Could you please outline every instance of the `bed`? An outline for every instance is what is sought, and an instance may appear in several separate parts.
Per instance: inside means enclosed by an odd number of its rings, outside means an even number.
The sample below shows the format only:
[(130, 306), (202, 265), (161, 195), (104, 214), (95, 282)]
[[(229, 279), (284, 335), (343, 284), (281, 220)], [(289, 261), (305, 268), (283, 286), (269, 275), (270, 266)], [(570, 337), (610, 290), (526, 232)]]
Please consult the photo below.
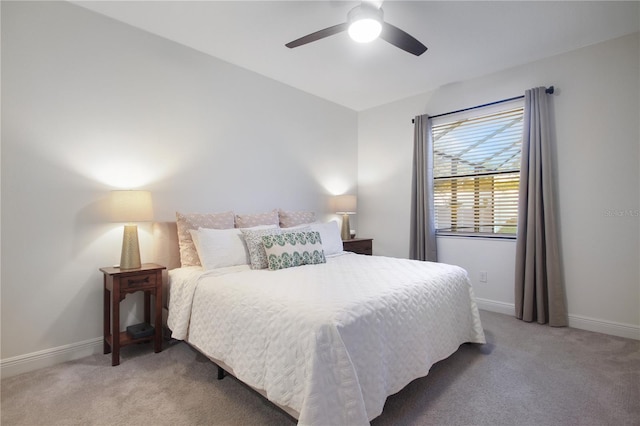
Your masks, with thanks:
[[(253, 269), (247, 264), (207, 269), (200, 266), (177, 267), (168, 271), (169, 294), (167, 323), (174, 338), (184, 340), (217, 364), (257, 391), (298, 420), (300, 425), (364, 425), (381, 414), (387, 397), (399, 391), (414, 379), (427, 375), (433, 364), (451, 355), (464, 343), (486, 343), (467, 272), (457, 266), (378, 256), (367, 256), (339, 251), (327, 255), (324, 263), (304, 265), (277, 270)], [(166, 243), (172, 238), (159, 238)]]

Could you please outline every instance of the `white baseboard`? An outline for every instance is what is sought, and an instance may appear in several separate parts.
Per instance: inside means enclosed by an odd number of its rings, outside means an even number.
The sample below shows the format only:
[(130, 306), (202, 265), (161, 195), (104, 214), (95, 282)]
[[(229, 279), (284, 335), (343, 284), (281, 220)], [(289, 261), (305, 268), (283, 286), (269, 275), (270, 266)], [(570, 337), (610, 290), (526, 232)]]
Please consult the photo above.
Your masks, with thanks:
[(39, 351), (6, 359), (0, 360), (0, 377), (5, 378), (46, 367), (96, 354), (103, 353), (103, 338), (101, 337)]
[(478, 308), (489, 311), (513, 316), (515, 312), (515, 308), (514, 304), (507, 303), (490, 300), (476, 297), (476, 301)]
[(640, 327), (634, 325), (600, 320), (577, 315), (569, 315), (569, 326), (575, 328), (602, 333), (622, 337), (638, 340), (640, 340)]
[[(620, 323), (581, 316), (577, 315), (569, 314), (569, 327), (627, 338), (640, 340), (640, 327), (635, 325)], [(514, 316), (515, 314), (515, 305), (508, 303), (495, 301), (487, 299), (476, 298), (477, 306), (481, 309), (493, 312)]]

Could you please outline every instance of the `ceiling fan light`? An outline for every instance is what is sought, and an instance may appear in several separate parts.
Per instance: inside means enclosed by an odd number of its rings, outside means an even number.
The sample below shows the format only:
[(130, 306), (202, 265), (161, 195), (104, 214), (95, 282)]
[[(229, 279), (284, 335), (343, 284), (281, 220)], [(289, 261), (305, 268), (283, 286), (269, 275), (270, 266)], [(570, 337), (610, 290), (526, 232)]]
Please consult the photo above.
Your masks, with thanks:
[(353, 40), (357, 42), (364, 43), (370, 42), (376, 39), (380, 34), (382, 29), (383, 15), (382, 9), (377, 8), (367, 3), (362, 3), (362, 4), (351, 9), (348, 14), (347, 21), (349, 24), (348, 33)]
[(355, 41), (361, 43), (367, 43), (372, 41), (376, 39), (380, 35), (382, 27), (380, 21), (373, 19), (366, 18), (368, 19), (362, 19), (352, 22), (349, 27), (348, 32), (351, 38)]

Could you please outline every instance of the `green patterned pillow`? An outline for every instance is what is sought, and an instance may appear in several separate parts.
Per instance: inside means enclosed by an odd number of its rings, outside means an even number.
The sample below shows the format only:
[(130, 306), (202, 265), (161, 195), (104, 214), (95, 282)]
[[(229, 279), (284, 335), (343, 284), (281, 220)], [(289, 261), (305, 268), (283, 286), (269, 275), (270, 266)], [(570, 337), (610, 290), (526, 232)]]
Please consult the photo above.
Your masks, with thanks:
[(326, 261), (319, 232), (286, 232), (279, 234), (262, 236), (262, 240), (266, 253), (269, 270), (276, 270), (304, 265), (326, 263)]

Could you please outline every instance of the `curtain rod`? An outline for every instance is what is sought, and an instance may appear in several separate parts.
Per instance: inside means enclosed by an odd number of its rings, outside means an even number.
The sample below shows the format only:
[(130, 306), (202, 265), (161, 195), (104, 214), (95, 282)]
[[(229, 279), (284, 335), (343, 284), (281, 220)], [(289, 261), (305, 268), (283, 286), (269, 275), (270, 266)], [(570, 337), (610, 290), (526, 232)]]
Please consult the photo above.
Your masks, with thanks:
[[(449, 115), (476, 109), (493, 105), (507, 102), (515, 100), (524, 98), (524, 94), (519, 96), (513, 97), (476, 106), (458, 110), (431, 116), (428, 118), (435, 118)], [(554, 86), (549, 86), (551, 87), (546, 88), (545, 93), (548, 94), (554, 94)], [(415, 123), (415, 119), (412, 119), (412, 123)]]

